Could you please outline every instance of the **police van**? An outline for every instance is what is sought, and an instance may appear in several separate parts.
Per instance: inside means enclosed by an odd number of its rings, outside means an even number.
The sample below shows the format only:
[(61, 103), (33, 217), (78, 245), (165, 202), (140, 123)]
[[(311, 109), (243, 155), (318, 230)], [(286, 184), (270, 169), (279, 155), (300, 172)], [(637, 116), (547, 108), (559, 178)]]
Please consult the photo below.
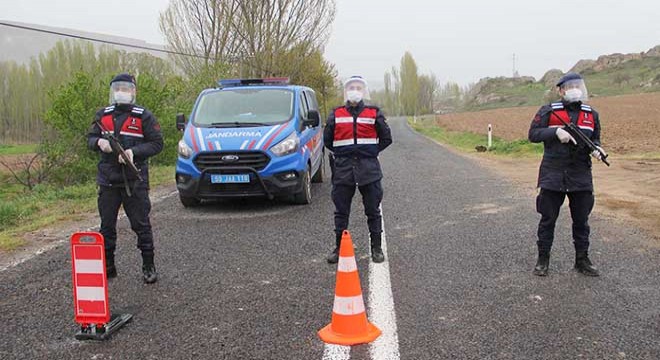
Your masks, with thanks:
[(181, 203), (187, 207), (199, 205), (202, 200), (209, 199), (260, 196), (270, 198), (287, 198), (297, 204), (308, 204), (312, 201), (311, 182), (323, 182), (324, 172), (324, 153), (319, 110), (315, 93), (311, 88), (289, 84), (288, 78), (267, 78), (263, 79), (242, 79), (220, 80), (217, 88), (203, 90), (198, 97), (188, 120), (182, 113), (177, 115), (176, 125), (183, 135), (178, 145), (178, 159), (176, 163), (176, 181)]

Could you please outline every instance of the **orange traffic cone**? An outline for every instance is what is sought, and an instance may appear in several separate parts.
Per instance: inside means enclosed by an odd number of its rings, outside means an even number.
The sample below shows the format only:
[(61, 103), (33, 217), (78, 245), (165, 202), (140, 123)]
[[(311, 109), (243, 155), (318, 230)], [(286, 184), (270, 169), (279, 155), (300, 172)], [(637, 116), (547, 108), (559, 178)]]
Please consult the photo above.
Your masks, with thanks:
[(318, 332), (321, 339), (327, 343), (342, 345), (354, 345), (368, 343), (376, 339), (382, 332), (367, 320), (354, 251), (352, 240), (349, 232), (345, 230), (342, 235), (336, 279), (336, 286), (332, 317), (332, 322)]

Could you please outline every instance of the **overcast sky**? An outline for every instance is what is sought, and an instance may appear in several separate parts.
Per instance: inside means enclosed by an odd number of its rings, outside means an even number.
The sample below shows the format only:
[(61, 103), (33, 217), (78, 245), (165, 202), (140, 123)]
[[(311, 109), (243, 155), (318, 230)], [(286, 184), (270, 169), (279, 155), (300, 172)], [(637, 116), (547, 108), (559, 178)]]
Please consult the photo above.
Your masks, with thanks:
[[(628, 53), (645, 51), (660, 43), (660, 0), (557, 0), (553, 1), (497, 0), (424, 1), (420, 0), (388, 1), (377, 0), (337, 0), (337, 14), (326, 50), (326, 57), (335, 64), (342, 78), (357, 74), (365, 76), (376, 87), (382, 84), (383, 72), (398, 64), (405, 50), (412, 53), (422, 73), (434, 72), (441, 81), (455, 81), (465, 85), (482, 77), (511, 76), (513, 68), (512, 56), (516, 53), (516, 67), (520, 74), (540, 78), (547, 69), (556, 68), (566, 71), (579, 60), (617, 52)], [(0, 19), (48, 25), (136, 38), (162, 44), (164, 40), (158, 28), (158, 15), (168, 4), (169, 0), (121, 0), (105, 1), (71, 0), (0, 0)]]

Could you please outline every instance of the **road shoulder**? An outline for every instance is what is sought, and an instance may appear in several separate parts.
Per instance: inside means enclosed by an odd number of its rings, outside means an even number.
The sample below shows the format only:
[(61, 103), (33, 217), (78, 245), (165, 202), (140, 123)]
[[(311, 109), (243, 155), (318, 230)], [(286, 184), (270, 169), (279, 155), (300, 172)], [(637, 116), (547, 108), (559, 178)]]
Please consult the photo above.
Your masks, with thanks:
[[(642, 229), (650, 234), (651, 242), (647, 245), (660, 248), (660, 200), (657, 196), (660, 191), (660, 159), (645, 159), (641, 157), (628, 156), (624, 157), (609, 157), (613, 166), (607, 167), (598, 162), (594, 162), (593, 172), (595, 187), (596, 202), (595, 213), (621, 223), (632, 224)], [(406, 125), (410, 130), (450, 150), (455, 153), (468, 158), (510, 180), (531, 197), (536, 195), (536, 185), (540, 158), (532, 157), (510, 157), (485, 153), (472, 153), (461, 151), (418, 133), (407, 124)]]
[[(76, 220), (63, 222), (59, 222), (51, 226), (23, 234), (24, 245), (16, 249), (9, 251), (0, 251), (0, 272), (24, 262), (38, 255), (53, 249), (57, 247), (68, 240), (73, 233), (81, 231), (98, 231), (99, 222), (99, 218), (96, 212), (81, 214)], [(150, 197), (153, 205), (173, 195), (175, 191), (173, 184), (164, 184), (150, 189)], [(122, 211), (119, 216), (125, 216)]]

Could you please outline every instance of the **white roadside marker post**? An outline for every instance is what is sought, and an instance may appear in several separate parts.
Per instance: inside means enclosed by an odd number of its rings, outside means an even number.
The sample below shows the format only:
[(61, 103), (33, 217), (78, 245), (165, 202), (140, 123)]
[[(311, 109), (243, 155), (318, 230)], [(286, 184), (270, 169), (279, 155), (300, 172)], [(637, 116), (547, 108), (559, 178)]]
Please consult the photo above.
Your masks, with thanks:
[(490, 150), (492, 146), (492, 126), (490, 123), (488, 126), (488, 147), (487, 145), (488, 150)]

